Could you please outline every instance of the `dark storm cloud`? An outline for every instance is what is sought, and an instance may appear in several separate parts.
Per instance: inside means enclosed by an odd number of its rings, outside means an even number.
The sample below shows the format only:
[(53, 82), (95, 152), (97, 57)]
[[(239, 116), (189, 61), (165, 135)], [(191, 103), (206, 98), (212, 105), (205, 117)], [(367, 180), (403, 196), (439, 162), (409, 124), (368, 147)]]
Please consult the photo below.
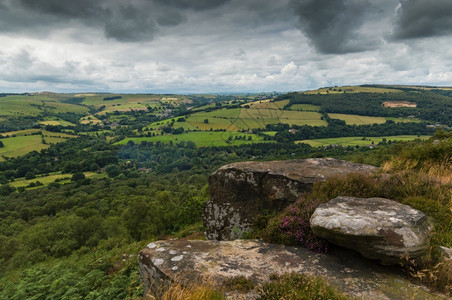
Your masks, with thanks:
[(330, 54), (334, 54), (363, 51), (369, 46), (358, 39), (357, 32), (365, 20), (366, 15), (371, 9), (371, 4), (366, 0), (292, 0), (292, 4), (299, 19), (301, 29), (311, 41), (317, 50), (323, 53)]
[(22, 5), (26, 8), (35, 11), (57, 16), (73, 18), (88, 18), (104, 14), (104, 10), (99, 6), (99, 1), (83, 0), (72, 1), (52, 0), (21, 0)]
[(137, 6), (127, 5), (122, 5), (113, 1), (104, 1), (82, 0), (72, 1), (50, 0), (21, 0), (23, 7), (28, 10), (35, 13), (40, 13), (54, 18), (55, 23), (63, 23), (69, 20), (74, 20), (78, 21), (82, 24), (94, 27), (103, 28), (106, 37), (115, 39), (124, 42), (132, 42), (152, 39), (157, 28), (149, 6), (147, 2), (138, 3)]
[(215, 8), (220, 6), (231, 0), (153, 0), (157, 3), (178, 8), (187, 8), (197, 10), (205, 10)]
[(125, 6), (127, 7), (122, 7), (117, 11), (113, 12), (109, 18), (105, 20), (105, 33), (108, 38), (113, 38), (119, 41), (127, 42), (131, 42), (145, 40), (149, 40), (153, 38), (153, 35), (156, 30), (156, 26), (154, 20), (150, 18), (148, 12), (140, 10), (132, 6)]
[(183, 22), (186, 18), (184, 14), (186, 10), (200, 11), (217, 8), (230, 0), (141, 0), (137, 1), (85, 0), (70, 1), (56, 0), (24, 0), (14, 1), (0, 0), (0, 31), (13, 32), (48, 32), (66, 26), (74, 26), (78, 21), (79, 26), (87, 26), (102, 29), (106, 37), (125, 42), (147, 41), (152, 39), (160, 26), (175, 26)]
[(404, 39), (421, 38), (446, 35), (452, 35), (452, 0), (408, 0), (400, 2), (401, 6), (399, 12), (399, 18), (395, 28), (394, 37), (397, 39)]

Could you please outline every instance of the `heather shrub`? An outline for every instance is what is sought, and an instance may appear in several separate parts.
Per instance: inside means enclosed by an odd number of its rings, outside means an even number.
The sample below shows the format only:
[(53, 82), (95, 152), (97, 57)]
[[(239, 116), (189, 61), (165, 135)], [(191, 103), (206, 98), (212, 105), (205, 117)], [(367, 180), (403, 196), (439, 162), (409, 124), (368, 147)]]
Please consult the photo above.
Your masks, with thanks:
[(328, 244), (325, 240), (316, 236), (312, 231), (309, 224), (309, 220), (316, 207), (323, 202), (315, 198), (311, 198), (308, 194), (306, 197), (302, 197), (296, 202), (283, 211), (283, 212), (270, 220), (266, 228), (262, 231), (261, 236), (264, 241), (286, 245), (301, 246), (318, 253), (323, 253), (327, 252)]
[(292, 241), (295, 245), (299, 245), (303, 246), (313, 252), (322, 253), (327, 252), (328, 248), (328, 244), (325, 240), (321, 239), (315, 235), (312, 231), (310, 227), (309, 220), (305, 220), (298, 216), (284, 216), (281, 220), (279, 227), (281, 233), (288, 236), (290, 241)]

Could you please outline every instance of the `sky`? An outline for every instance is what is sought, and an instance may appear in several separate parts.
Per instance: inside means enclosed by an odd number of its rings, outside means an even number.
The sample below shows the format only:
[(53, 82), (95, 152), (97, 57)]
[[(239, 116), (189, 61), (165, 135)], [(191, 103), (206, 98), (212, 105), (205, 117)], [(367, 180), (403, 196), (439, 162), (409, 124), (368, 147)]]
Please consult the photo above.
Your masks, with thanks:
[(452, 86), (452, 0), (172, 0), (0, 0), (0, 92), (36, 92), (40, 91), (69, 92), (178, 93), (215, 93), (287, 91), (302, 91), (321, 87), (363, 84), (402, 84)]

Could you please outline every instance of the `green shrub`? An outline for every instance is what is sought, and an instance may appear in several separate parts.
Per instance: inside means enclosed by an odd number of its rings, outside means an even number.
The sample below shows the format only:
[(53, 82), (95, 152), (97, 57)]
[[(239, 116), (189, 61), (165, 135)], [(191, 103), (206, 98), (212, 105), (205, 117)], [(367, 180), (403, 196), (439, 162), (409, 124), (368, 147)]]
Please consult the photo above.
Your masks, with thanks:
[(225, 281), (224, 283), (224, 287), (228, 290), (241, 291), (239, 292), (245, 293), (254, 288), (254, 284), (252, 280), (247, 278), (243, 276), (238, 276)]
[(272, 281), (263, 285), (260, 290), (260, 295), (262, 300), (271, 299), (297, 299), (301, 300), (306, 299), (306, 300), (321, 299), (350, 299), (326, 283), (322, 278), (316, 277), (311, 277), (304, 274), (292, 273), (279, 276), (272, 276)]

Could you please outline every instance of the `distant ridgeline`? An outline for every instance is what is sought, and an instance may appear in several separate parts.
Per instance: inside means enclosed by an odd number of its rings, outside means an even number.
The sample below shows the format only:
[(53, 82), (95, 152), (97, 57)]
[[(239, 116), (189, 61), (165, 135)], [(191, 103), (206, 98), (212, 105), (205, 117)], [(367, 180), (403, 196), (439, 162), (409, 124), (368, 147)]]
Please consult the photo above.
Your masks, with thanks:
[[(353, 114), (369, 116), (398, 117), (411, 117), (433, 122), (437, 122), (448, 126), (452, 126), (452, 91), (436, 89), (430, 90), (426, 90), (410, 88), (398, 88), (393, 92), (378, 93), (372, 92), (347, 93), (345, 89), (342, 93), (311, 94), (305, 93), (291, 93), (279, 96), (276, 100), (291, 99), (287, 107), (297, 104), (309, 104), (321, 106), (321, 112), (328, 113), (334, 113)], [(382, 104), (386, 102), (404, 102), (415, 103), (417, 107), (386, 107)]]

